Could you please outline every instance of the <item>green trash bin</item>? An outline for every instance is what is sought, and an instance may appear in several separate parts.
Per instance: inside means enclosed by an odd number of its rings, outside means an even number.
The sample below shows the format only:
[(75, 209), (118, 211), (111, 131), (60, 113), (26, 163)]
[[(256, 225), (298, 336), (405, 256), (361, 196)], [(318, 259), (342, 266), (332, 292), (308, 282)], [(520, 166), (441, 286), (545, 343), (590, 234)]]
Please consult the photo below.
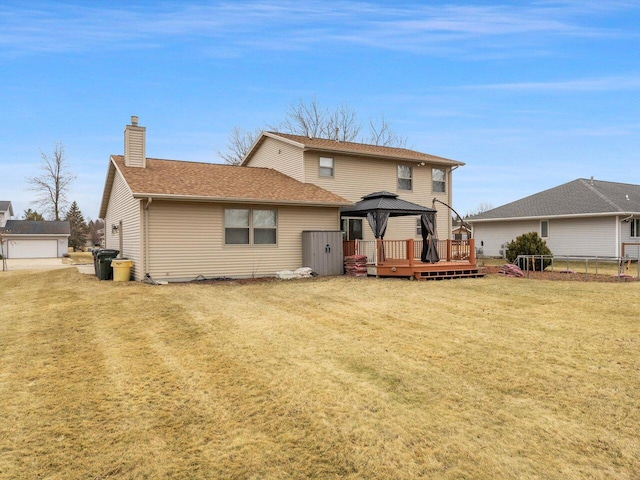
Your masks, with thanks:
[(118, 250), (105, 250), (100, 251), (97, 255), (98, 269), (98, 278), (101, 280), (111, 280), (113, 277), (113, 269), (111, 266), (111, 261), (116, 258), (119, 252)]

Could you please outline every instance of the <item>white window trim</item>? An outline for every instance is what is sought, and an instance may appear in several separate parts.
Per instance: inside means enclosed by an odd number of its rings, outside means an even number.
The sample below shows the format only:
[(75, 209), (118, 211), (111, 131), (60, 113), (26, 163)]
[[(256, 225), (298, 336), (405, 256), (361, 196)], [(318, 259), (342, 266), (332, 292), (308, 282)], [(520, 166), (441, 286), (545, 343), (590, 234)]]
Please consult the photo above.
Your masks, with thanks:
[[(277, 208), (249, 208), (238, 206), (223, 207), (222, 218), (223, 227), (222, 238), (223, 247), (229, 247), (233, 248), (237, 247), (244, 248), (250, 247), (265, 248), (273, 248), (278, 246), (279, 236), (278, 229), (279, 231), (279, 214)], [(226, 228), (246, 228), (244, 227), (227, 227), (225, 223), (225, 211), (229, 209), (232, 210), (248, 210), (249, 216), (249, 243), (226, 243)], [(272, 244), (266, 244), (254, 243), (254, 235), (253, 214), (254, 210), (271, 210), (275, 212), (276, 220), (276, 225), (274, 229), (276, 234), (276, 241)], [(269, 227), (256, 227), (260, 229), (266, 229)]]
[[(550, 224), (549, 220), (541, 220), (540, 223), (540, 237), (544, 239), (549, 238), (550, 234)], [(547, 227), (547, 235), (545, 236), (543, 236), (543, 225), (546, 221)]]
[[(432, 167), (432, 193), (436, 194), (446, 194), (447, 192), (447, 172), (446, 168)], [(442, 183), (443, 185), (443, 190), (441, 191), (437, 191), (434, 187), (436, 181), (434, 178), (433, 171), (438, 170), (443, 172), (443, 181), (437, 180), (438, 184)]]
[(640, 238), (640, 219), (636, 218), (632, 218), (630, 222), (630, 238)]
[[(334, 178), (335, 172), (335, 161), (333, 157), (330, 157), (320, 156), (318, 160), (318, 175), (319, 177), (328, 178)], [(321, 166), (322, 160), (331, 160), (331, 167)], [(322, 173), (324, 168), (325, 169), (329, 169), (330, 167), (331, 173), (330, 175), (325, 175)]]
[[(413, 191), (413, 188), (414, 170), (412, 165), (402, 164), (398, 164), (397, 167), (397, 186), (398, 190), (409, 191)], [(406, 167), (409, 168), (410, 172), (410, 176), (408, 177), (401, 177), (400, 174), (400, 166)], [(403, 188), (400, 188), (400, 182), (401, 178), (403, 180), (409, 180), (411, 184), (411, 188), (407, 189)]]

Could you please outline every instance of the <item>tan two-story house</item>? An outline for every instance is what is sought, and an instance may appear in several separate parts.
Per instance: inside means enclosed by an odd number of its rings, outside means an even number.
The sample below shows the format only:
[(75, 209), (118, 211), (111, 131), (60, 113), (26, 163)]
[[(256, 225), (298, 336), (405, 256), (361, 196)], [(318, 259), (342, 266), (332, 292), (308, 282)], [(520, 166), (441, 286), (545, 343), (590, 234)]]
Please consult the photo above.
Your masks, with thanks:
[[(386, 191), (398, 194), (401, 199), (437, 210), (437, 236), (443, 240), (451, 237), (451, 215), (447, 208), (438, 203), (433, 203), (434, 197), (451, 206), (452, 202), (452, 171), (465, 163), (404, 148), (387, 147), (309, 137), (275, 132), (263, 132), (242, 162), (243, 166), (275, 169), (301, 182), (314, 184), (355, 203), (364, 196), (375, 192)], [(390, 218), (385, 238), (389, 240), (401, 240), (411, 238), (421, 239), (419, 220), (415, 217)], [(365, 219), (359, 218), (342, 218), (341, 228), (345, 233), (345, 239), (373, 240), (374, 236)]]

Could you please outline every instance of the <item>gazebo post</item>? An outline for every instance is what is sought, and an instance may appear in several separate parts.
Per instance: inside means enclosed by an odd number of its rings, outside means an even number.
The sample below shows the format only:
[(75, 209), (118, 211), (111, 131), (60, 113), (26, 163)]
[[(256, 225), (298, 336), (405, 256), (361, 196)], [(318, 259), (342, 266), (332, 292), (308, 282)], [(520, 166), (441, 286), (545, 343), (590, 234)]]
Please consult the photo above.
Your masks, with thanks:
[(409, 266), (412, 267), (414, 266), (414, 256), (415, 258), (414, 249), (414, 239), (408, 239), (407, 242), (406, 250), (407, 250), (406, 254), (409, 261)]

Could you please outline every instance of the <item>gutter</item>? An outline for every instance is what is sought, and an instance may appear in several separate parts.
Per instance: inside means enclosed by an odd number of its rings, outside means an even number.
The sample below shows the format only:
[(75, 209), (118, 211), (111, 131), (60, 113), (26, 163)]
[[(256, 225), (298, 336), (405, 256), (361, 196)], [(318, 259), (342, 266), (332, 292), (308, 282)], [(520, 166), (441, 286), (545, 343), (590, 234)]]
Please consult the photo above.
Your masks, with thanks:
[(468, 219), (464, 220), (469, 223), (503, 222), (510, 221), (536, 220), (577, 218), (596, 217), (603, 217), (627, 215), (629, 219), (635, 216), (640, 216), (640, 213), (622, 212), (607, 212), (605, 213), (595, 213), (575, 214), (553, 215), (540, 215), (524, 217), (493, 218), (477, 219)]
[(400, 161), (412, 163), (419, 163), (423, 162), (431, 164), (446, 166), (457, 167), (466, 165), (465, 163), (440, 157), (418, 159), (414, 157), (409, 158), (400, 156), (360, 152), (354, 152), (327, 148), (313, 147), (305, 147), (302, 151), (307, 152), (317, 151), (315, 152), (338, 154), (346, 156), (365, 157), (387, 160)]
[(162, 194), (140, 193), (133, 193), (134, 198), (142, 199), (146, 198), (150, 204), (150, 199), (161, 200), (184, 201), (193, 201), (213, 203), (257, 204), (278, 205), (293, 205), (319, 207), (333, 207), (352, 206), (354, 202), (326, 202), (310, 201), (288, 200), (267, 199), (253, 198), (223, 197), (201, 196), (194, 196), (174, 194)]
[(70, 237), (70, 234), (55, 233), (47, 234), (36, 234), (14, 233), (6, 232), (2, 231), (4, 232), (0, 232), (4, 238), (13, 237), (23, 238), (22, 237), (28, 238), (41, 237), (39, 238), (46, 237)]

